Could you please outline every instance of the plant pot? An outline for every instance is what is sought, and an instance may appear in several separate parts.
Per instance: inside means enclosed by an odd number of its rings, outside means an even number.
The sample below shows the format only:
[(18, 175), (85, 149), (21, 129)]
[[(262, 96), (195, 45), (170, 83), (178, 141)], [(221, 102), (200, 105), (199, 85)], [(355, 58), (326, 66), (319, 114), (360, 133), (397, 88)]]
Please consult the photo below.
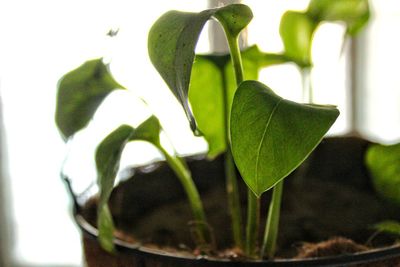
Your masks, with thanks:
[[(185, 247), (180, 251), (171, 249), (171, 243), (176, 242), (183, 243), (190, 247), (190, 227), (186, 226), (191, 217), (185, 201), (185, 197), (180, 185), (169, 167), (162, 163), (135, 169), (133, 177), (122, 182), (115, 188), (110, 200), (110, 208), (117, 227), (122, 232), (133, 232), (137, 240), (122, 241), (132, 238), (123, 235), (115, 240), (117, 252), (114, 256), (101, 249), (96, 239), (97, 231), (93, 226), (96, 219), (96, 203), (94, 198), (82, 195), (75, 203), (75, 220), (82, 231), (85, 256), (88, 267), (137, 266), (192, 266), (373, 266), (400, 266), (400, 246), (387, 236), (380, 236), (371, 242), (378, 248), (360, 252), (337, 255), (327, 255), (323, 257), (297, 258), (293, 244), (301, 242), (316, 242), (340, 235), (348, 237), (360, 243), (365, 241), (374, 234), (367, 226), (387, 219), (400, 220), (400, 209), (381, 199), (374, 193), (367, 170), (364, 165), (364, 154), (369, 144), (366, 140), (354, 137), (342, 137), (340, 138), (327, 138), (319, 145), (306, 162), (286, 179), (285, 183), (278, 244), (279, 248), (277, 260), (245, 261), (241, 258), (226, 258), (206, 256), (196, 256)], [(213, 161), (189, 157), (188, 163), (203, 199), (209, 220), (220, 242), (217, 246), (227, 248), (231, 242), (228, 224), (229, 218), (225, 204), (223, 173), (223, 158), (218, 158)], [(262, 211), (266, 213), (269, 194), (263, 198)], [(246, 199), (246, 188), (241, 184), (242, 201)]]

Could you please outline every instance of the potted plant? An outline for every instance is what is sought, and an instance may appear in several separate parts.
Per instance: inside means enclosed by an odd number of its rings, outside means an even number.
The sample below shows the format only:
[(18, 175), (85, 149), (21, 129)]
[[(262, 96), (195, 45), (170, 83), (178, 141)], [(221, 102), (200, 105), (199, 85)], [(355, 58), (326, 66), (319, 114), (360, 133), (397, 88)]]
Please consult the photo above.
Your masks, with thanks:
[[(368, 6), (366, 1), (351, 1), (355, 8), (349, 15), (344, 1), (321, 1), (312, 1), (307, 12), (289, 12), (282, 18), (281, 33), (285, 46), (285, 53), (278, 55), (266, 54), (253, 47), (241, 53), (238, 46), (238, 36), (252, 19), (252, 12), (247, 6), (239, 4), (230, 5), (197, 13), (170, 11), (156, 21), (149, 33), (149, 54), (151, 61), (182, 106), (194, 133), (205, 137), (209, 144), (208, 157), (216, 159), (210, 162), (191, 160), (186, 161), (164, 147), (160, 139), (162, 127), (156, 116), (151, 116), (137, 127), (122, 125), (110, 133), (98, 146), (95, 157), (98, 174), (98, 196), (86, 203), (84, 209), (77, 203), (77, 220), (85, 233), (98, 235), (98, 242), (85, 237), (85, 249), (89, 266), (228, 266), (311, 265), (315, 266), (357, 263), (398, 253), (398, 246), (366, 253), (317, 258), (311, 253), (307, 253), (312, 259), (275, 260), (284, 179), (290, 175), (303, 177), (312, 176), (313, 169), (305, 167), (294, 172), (319, 144), (340, 113), (335, 107), (310, 104), (300, 104), (284, 99), (256, 80), (258, 69), (266, 65), (289, 61), (295, 62), (306, 74), (312, 65), (310, 52), (312, 35), (321, 20), (345, 20), (349, 34), (356, 33), (368, 19)], [(61, 133), (66, 140), (86, 126), (105, 97), (116, 88), (125, 89), (114, 78), (101, 59), (89, 61), (67, 74), (60, 80), (57, 103), (56, 121)], [(178, 217), (188, 218), (181, 211), (190, 208), (189, 227), (193, 248), (177, 252), (179, 244), (173, 244), (175, 250), (171, 251), (171, 246), (157, 245), (146, 245), (127, 234), (127, 228), (141, 219), (135, 215), (145, 216), (149, 202), (161, 206), (168, 200), (174, 199), (175, 190), (182, 190), (186, 196), (185, 209), (178, 208)], [(164, 157), (167, 164), (148, 174), (137, 169), (135, 177), (114, 189), (115, 178), (118, 171), (120, 158), (126, 144), (138, 140), (148, 142), (157, 148)], [(220, 195), (221, 181), (226, 183), (226, 195), (231, 227), (229, 250), (223, 252), (216, 250), (218, 234), (209, 220), (207, 210), (215, 201), (205, 205), (200, 193)], [(203, 26), (209, 19), (216, 19), (224, 29), (230, 50), (230, 56), (216, 55), (195, 57), (195, 47)], [(340, 247), (342, 253), (365, 251), (365, 247), (343, 239), (337, 239), (333, 244)], [(326, 157), (322, 144), (305, 164), (321, 166), (319, 159)], [(368, 142), (356, 140), (357, 155), (365, 152)], [(346, 148), (349, 144), (333, 140), (325, 143)], [(179, 187), (165, 184), (173, 175), (179, 183)], [(270, 201), (266, 208), (261, 197), (267, 194)], [(243, 202), (247, 212), (245, 225), (242, 216)], [(146, 184), (153, 179), (157, 182), (146, 190)], [(211, 86), (206, 78), (218, 81), (217, 85)], [(157, 221), (168, 220), (166, 211), (163, 217), (157, 217)], [(130, 200), (125, 204), (113, 205), (121, 200)], [(218, 207), (217, 214), (226, 209), (223, 205)], [(180, 223), (178, 232), (187, 233)], [(266, 225), (261, 232), (261, 222)], [(322, 251), (318, 244), (315, 251)], [(328, 175), (327, 170), (319, 175)], [(388, 205), (387, 209), (398, 210)], [(86, 221), (91, 221), (93, 225), (89, 226)], [(201, 189), (199, 183), (206, 183)], [(145, 182), (139, 186), (140, 180)]]

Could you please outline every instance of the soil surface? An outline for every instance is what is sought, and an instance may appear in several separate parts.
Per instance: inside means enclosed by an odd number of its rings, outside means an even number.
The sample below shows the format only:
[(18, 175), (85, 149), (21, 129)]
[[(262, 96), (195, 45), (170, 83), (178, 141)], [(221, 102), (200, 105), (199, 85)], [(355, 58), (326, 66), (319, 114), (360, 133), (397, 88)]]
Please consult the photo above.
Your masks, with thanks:
[[(374, 232), (370, 227), (375, 223), (390, 219), (400, 220), (400, 208), (387, 202), (375, 194), (367, 171), (363, 163), (365, 151), (370, 143), (360, 138), (350, 137), (346, 138), (327, 138), (319, 145), (306, 162), (285, 180), (282, 205), (277, 257), (282, 258), (326, 256), (366, 250), (371, 247), (378, 247), (393, 244), (394, 239), (381, 233), (373, 238)], [(113, 192), (110, 202), (110, 206), (121, 238), (133, 241), (137, 240), (150, 246), (170, 247), (189, 252), (196, 251), (191, 236), (191, 214), (180, 184), (168, 166), (162, 163), (155, 166), (135, 170), (134, 176), (120, 183)], [(223, 255), (235, 257), (239, 255), (232, 247), (230, 223), (224, 186), (223, 157), (210, 161), (191, 158), (188, 163), (203, 199), (210, 227), (213, 231), (217, 246), (222, 251), (230, 250)], [(94, 224), (96, 209), (95, 201), (91, 200), (81, 212), (87, 220)], [(270, 196), (267, 192), (262, 199), (262, 214), (266, 214)], [(240, 182), (241, 196), (244, 208), (247, 194), (244, 184)], [(262, 218), (261, 230), (263, 230), (265, 218)]]

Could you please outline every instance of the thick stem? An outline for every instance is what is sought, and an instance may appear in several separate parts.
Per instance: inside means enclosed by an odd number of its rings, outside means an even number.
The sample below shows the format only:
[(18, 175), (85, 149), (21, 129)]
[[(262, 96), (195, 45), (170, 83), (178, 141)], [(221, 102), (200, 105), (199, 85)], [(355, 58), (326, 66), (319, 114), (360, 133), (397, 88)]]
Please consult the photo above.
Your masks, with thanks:
[(256, 252), (257, 246), (257, 239), (259, 231), (260, 211), (260, 199), (254, 193), (249, 191), (248, 194), (248, 207), (247, 214), (246, 237), (246, 241), (245, 252), (247, 256), (257, 258)]
[(196, 241), (199, 245), (203, 246), (211, 243), (211, 236), (207, 222), (204, 210), (200, 196), (194, 183), (190, 172), (185, 165), (181, 159), (175, 156), (168, 153), (163, 147), (159, 146), (160, 151), (161, 151), (170, 167), (174, 171), (181, 183), (188, 198), (191, 208), (195, 222), (194, 227), (195, 225)]
[(282, 196), (283, 186), (283, 181), (277, 183), (273, 189), (272, 199), (270, 203), (266, 225), (261, 253), (261, 257), (268, 256), (266, 257), (271, 258), (274, 256), (275, 252), (278, 233), (279, 222), (280, 216), (280, 209)]

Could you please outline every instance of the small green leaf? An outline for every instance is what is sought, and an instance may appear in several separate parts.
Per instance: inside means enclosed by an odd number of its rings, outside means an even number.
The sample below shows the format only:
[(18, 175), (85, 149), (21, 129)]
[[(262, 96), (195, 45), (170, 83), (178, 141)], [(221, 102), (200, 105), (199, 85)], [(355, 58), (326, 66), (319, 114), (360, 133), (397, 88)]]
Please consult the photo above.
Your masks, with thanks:
[(383, 232), (388, 233), (394, 235), (400, 236), (400, 223), (396, 221), (384, 221), (374, 225), (373, 228), (374, 229), (380, 232)]
[(233, 101), (231, 119), (231, 134), (232, 152), (237, 166), (244, 180), (250, 189), (258, 196), (271, 188), (289, 174), (306, 159), (306, 158), (317, 145), (334, 122), (339, 114), (338, 110), (332, 107), (304, 105), (292, 102), (281, 98), (265, 85), (255, 81), (245, 81), (238, 87)]
[(56, 123), (65, 141), (76, 132), (86, 126), (93, 116), (98, 107), (107, 95), (116, 89), (124, 89), (121, 85), (117, 83), (101, 59), (97, 59), (88, 61), (76, 69), (68, 73), (61, 78), (58, 85), (57, 103), (56, 110)]
[(119, 166), (121, 155), (126, 143), (129, 141), (135, 129), (127, 125), (122, 125), (105, 138), (96, 149), (96, 163), (98, 178), (99, 192), (100, 192), (98, 208), (98, 219), (97, 223), (99, 232), (99, 240), (102, 247), (108, 251), (113, 251), (113, 231), (114, 229), (110, 212), (108, 208), (108, 200), (114, 186), (115, 179)]
[(157, 147), (161, 146), (160, 145), (160, 136), (161, 126), (159, 121), (155, 116), (151, 116), (139, 126), (135, 129), (134, 133), (131, 136), (129, 140), (131, 141), (136, 140), (146, 141), (151, 143)]
[(296, 63), (300, 66), (310, 66), (312, 61), (311, 60), (311, 51), (313, 34), (317, 25), (307, 16), (307, 14), (295, 11), (287, 11), (282, 17), (280, 25), (280, 34), (284, 45), (285, 51), (285, 55), (290, 58)]
[(370, 12), (368, 0), (312, 0), (309, 5), (308, 12), (313, 19), (318, 22), (325, 21), (341, 21), (346, 23), (347, 30), (347, 34), (353, 36), (359, 32), (366, 24), (368, 21), (370, 16)]
[(195, 48), (201, 32), (206, 22), (213, 17), (217, 18), (226, 30), (228, 35), (235, 34), (234, 37), (249, 23), (252, 18), (251, 11), (246, 5), (236, 4), (219, 8), (206, 10), (199, 13), (193, 13), (174, 11), (167, 12), (156, 21), (149, 32), (148, 45), (149, 56), (153, 64), (183, 107), (190, 123), (192, 130), (197, 132), (197, 126), (191, 110), (188, 103), (188, 95), (189, 85), (195, 53)]
[(384, 197), (389, 200), (400, 205), (400, 143), (388, 146), (376, 144), (369, 147), (366, 154), (366, 164), (372, 176), (372, 182), (376, 191)]

